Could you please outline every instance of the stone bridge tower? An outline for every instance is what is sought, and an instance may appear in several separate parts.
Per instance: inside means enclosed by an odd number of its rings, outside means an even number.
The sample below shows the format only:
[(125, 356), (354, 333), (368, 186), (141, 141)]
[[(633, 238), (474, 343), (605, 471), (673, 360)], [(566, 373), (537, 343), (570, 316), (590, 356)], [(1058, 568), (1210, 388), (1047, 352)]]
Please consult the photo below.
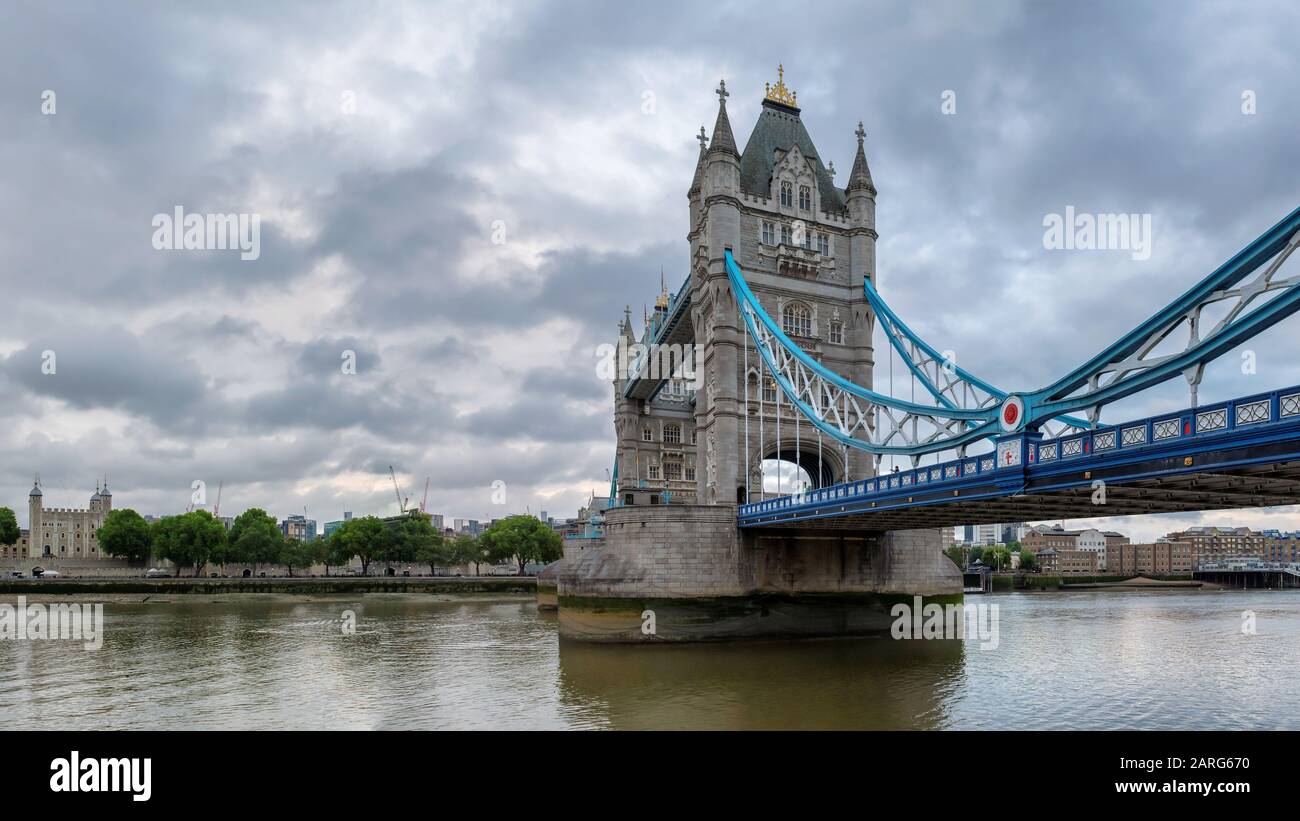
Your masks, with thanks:
[[(724, 252), (730, 248), (764, 308), (810, 356), (859, 385), (872, 387), (874, 316), (862, 291), (863, 277), (875, 277), (875, 189), (864, 153), (864, 131), (858, 123), (857, 150), (846, 188), (836, 187), (833, 164), (824, 164), (802, 121), (795, 93), (786, 88), (780, 68), (777, 83), (767, 87), (759, 116), (742, 152), (737, 146), (727, 112), (725, 81), (718, 87), (719, 107), (711, 139), (702, 149), (689, 195), (692, 316), (696, 344), (703, 347), (704, 384), (694, 406), (700, 464), (698, 500), (708, 504), (743, 502), (747, 483), (752, 501), (761, 498), (761, 460), (779, 457), (802, 465), (817, 486), (874, 474), (873, 458), (822, 438), (820, 460), (816, 430), (804, 420), (797, 448), (795, 413), (787, 404), (783, 409), (781, 442), (778, 452), (775, 421), (775, 383), (760, 384), (758, 356), (751, 346), (745, 371), (747, 335), (726, 274)], [(746, 465), (745, 408), (747, 381), (750, 399), (748, 461)], [(765, 427), (759, 432), (758, 399), (766, 392)]]

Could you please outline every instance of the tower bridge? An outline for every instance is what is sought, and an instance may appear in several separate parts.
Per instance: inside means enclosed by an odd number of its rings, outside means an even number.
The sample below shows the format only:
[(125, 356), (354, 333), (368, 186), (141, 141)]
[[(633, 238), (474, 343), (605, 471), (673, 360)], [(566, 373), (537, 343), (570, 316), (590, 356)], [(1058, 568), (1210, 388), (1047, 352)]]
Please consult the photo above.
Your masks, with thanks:
[[(562, 633), (579, 639), (632, 641), (867, 632), (887, 626), (886, 604), (918, 595), (938, 602), (961, 597), (961, 575), (943, 555), (942, 527), (980, 522), (1090, 517), (1300, 503), (1300, 387), (1202, 405), (1197, 392), (1206, 364), (1300, 309), (1300, 280), (1281, 271), (1300, 241), (1299, 208), (1133, 330), (1043, 389), (1006, 391), (958, 367), (910, 329), (877, 291), (875, 207), (877, 192), (866, 158), (864, 128), (858, 123), (856, 154), (843, 189), (813, 143), (781, 70), (777, 84), (768, 84), (757, 121), (742, 151), (732, 133), (722, 82), (712, 138), (703, 137), (688, 195), (691, 272), (675, 292), (664, 289), (638, 338), (626, 311), (617, 343), (631, 367), (613, 379), (617, 444), (605, 540), (569, 551), (556, 572)], [(1181, 376), (1190, 388), (1188, 408), (1119, 424), (1101, 420), (1105, 406)], [(919, 390), (907, 401), (873, 389), (877, 326)], [(686, 366), (699, 390), (691, 390), (655, 357), (666, 346), (699, 352)], [(772, 460), (794, 464), (808, 478), (792, 489), (764, 479)], [(884, 456), (909, 460), (910, 468), (880, 475)], [(656, 632), (643, 631), (643, 613), (656, 612)]]

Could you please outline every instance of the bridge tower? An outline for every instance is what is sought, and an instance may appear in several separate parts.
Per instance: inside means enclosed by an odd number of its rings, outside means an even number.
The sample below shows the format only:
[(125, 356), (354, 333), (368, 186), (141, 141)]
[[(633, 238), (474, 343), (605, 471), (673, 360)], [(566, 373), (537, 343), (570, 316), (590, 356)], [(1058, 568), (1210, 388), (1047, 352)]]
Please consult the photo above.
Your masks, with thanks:
[[(717, 116), (707, 150), (702, 150), (689, 194), (692, 319), (697, 349), (703, 352), (704, 384), (696, 399), (695, 417), (702, 468), (697, 496), (702, 504), (730, 504), (761, 499), (761, 461), (777, 457), (802, 466), (816, 487), (874, 474), (871, 456), (818, 439), (817, 432), (784, 403), (778, 446), (775, 385), (762, 372), (756, 349), (745, 350), (747, 338), (727, 276), (723, 252), (730, 249), (745, 272), (752, 289), (769, 314), (780, 319), (784, 331), (814, 358), (861, 386), (872, 386), (874, 317), (862, 289), (863, 277), (875, 277), (875, 190), (865, 156), (864, 133), (859, 122), (857, 152), (846, 188), (835, 186), (833, 166), (824, 163), (803, 122), (795, 93), (785, 87), (782, 68), (777, 84), (767, 86), (760, 113), (742, 152), (738, 149), (728, 115), (726, 83), (719, 83)], [(760, 399), (766, 404), (760, 427)], [(749, 419), (745, 419), (747, 390)]]

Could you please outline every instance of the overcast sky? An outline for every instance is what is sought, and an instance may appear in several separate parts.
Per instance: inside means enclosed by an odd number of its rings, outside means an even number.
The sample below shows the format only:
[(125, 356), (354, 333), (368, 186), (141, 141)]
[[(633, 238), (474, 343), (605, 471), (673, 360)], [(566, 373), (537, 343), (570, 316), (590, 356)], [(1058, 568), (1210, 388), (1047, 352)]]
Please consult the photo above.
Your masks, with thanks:
[[(727, 78), (731, 122), (743, 144), (780, 61), (820, 154), (847, 178), (859, 119), (878, 190), (879, 288), (913, 328), (968, 369), (1006, 389), (1034, 389), (1074, 366), (1173, 298), (1299, 204), (1296, 4), (1017, 4), (491, 3), (6, 3), (0, 9), (0, 288), (0, 498), (24, 523), (33, 473), (41, 473), (47, 506), (84, 506), (98, 475), (108, 474), (117, 506), (161, 515), (185, 509), (195, 480), (223, 484), (222, 513), (263, 505), (279, 517), (304, 510), (317, 520), (396, 511), (387, 465), (417, 501), (428, 475), (430, 511), (481, 519), (529, 509), (570, 517), (592, 490), (604, 491), (613, 454), (611, 388), (596, 377), (594, 346), (612, 340), (625, 303), (637, 316), (658, 291), (661, 267), (674, 288), (687, 272), (687, 201), (701, 124), (712, 130), (718, 78)], [(1122, 251), (1045, 251), (1043, 217), (1065, 210), (1151, 214), (1154, 242), (1149, 261)], [(156, 251), (153, 217), (184, 210), (261, 215), (260, 257), (244, 262), (237, 251)], [(1242, 375), (1238, 350), (1209, 369), (1203, 401), (1300, 383), (1295, 318), (1253, 342), (1258, 372)], [(1141, 539), (1195, 522), (1300, 528), (1300, 513), (1290, 510), (1110, 521)], [(1186, 405), (1186, 385), (1174, 383), (1105, 412), (1114, 421)], [(343, 351), (356, 352), (357, 374), (342, 374)], [(506, 505), (492, 504), (493, 481), (506, 482)], [(56, 353), (56, 373), (43, 373), (43, 351)], [(888, 387), (881, 345), (877, 387)]]

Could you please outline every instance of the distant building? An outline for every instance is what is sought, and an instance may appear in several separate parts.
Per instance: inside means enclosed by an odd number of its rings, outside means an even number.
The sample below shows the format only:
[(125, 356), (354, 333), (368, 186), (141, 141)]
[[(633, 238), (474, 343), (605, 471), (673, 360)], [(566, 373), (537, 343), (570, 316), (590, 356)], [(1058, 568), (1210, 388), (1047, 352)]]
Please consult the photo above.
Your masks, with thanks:
[(342, 520), (337, 520), (325, 523), (324, 528), (324, 535), (327, 539), (336, 531), (342, 527), (344, 523), (352, 519), (352, 512), (345, 510)]
[(1117, 545), (1110, 548), (1106, 572), (1121, 575), (1158, 574), (1177, 574), (1190, 573), (1193, 569), (1192, 546), (1187, 542), (1176, 542), (1161, 540), (1154, 543)]
[(105, 481), (101, 489), (98, 485), (86, 509), (66, 508), (46, 508), (40, 482), (36, 481), (29, 495), (29, 528), (21, 530), (18, 542), (12, 546), (0, 546), (0, 558), (18, 559), (44, 557), (68, 559), (104, 559), (100, 552), (96, 532), (112, 508), (112, 496)]
[(445, 527), (444, 520), (444, 516), (441, 514), (430, 514), (431, 518), (431, 522), (435, 530), (440, 533), (444, 531)]
[(1199, 568), (1201, 562), (1206, 562), (1240, 558), (1261, 558), (1267, 553), (1272, 554), (1291, 553), (1295, 540), (1295, 535), (1272, 531), (1275, 536), (1266, 536), (1264, 532), (1257, 533), (1246, 527), (1193, 527), (1181, 532), (1167, 534), (1165, 539), (1171, 541), (1188, 542), (1191, 546), (1193, 569)]
[(480, 535), (484, 529), (479, 520), (462, 518), (453, 519), (455, 532), (459, 534), (466, 534), (476, 537)]
[(306, 518), (304, 515), (294, 514), (282, 521), (280, 527), (281, 532), (287, 537), (296, 539), (300, 541), (311, 541), (316, 538), (317, 530), (317, 522)]
[(1096, 570), (1106, 570), (1108, 552), (1116, 545), (1129, 543), (1128, 537), (1114, 531), (1100, 531), (1095, 529), (1067, 530), (1058, 525), (1037, 525), (1026, 530), (1021, 540), (1022, 548), (1038, 554), (1047, 549), (1054, 549), (1058, 551), (1080, 550), (1093, 553), (1097, 556)]
[(1049, 547), (1036, 552), (1036, 558), (1043, 573), (1051, 575), (1095, 575), (1098, 571), (1096, 552), (1068, 548), (1060, 549)]

